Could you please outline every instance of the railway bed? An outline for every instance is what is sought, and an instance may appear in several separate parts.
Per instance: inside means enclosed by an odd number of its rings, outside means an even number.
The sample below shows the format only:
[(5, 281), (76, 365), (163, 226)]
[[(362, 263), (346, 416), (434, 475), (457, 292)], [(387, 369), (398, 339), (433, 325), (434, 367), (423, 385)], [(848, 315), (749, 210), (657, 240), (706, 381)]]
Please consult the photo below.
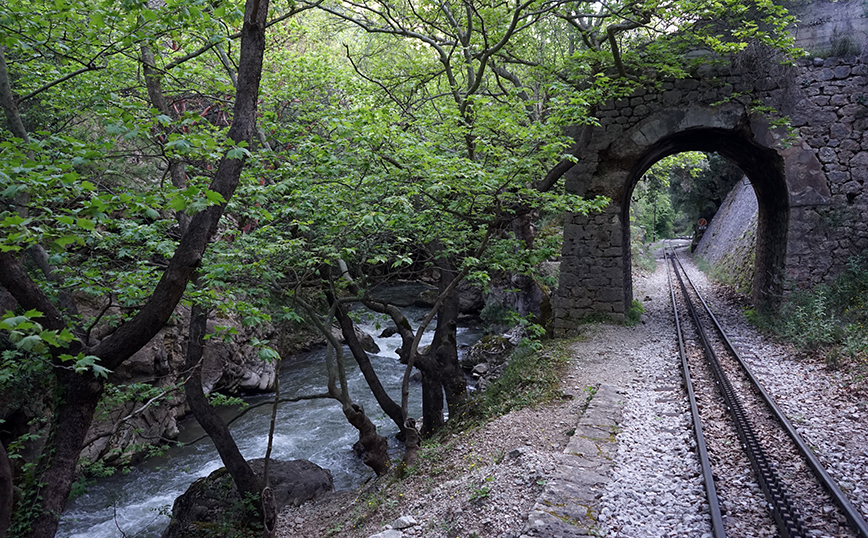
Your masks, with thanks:
[(675, 318), (678, 332), (685, 387), (692, 407), (694, 428), (713, 530), (715, 538), (740, 535), (743, 529), (752, 529), (752, 536), (808, 537), (819, 536), (868, 538), (868, 526), (762, 387), (741, 358), (683, 269), (673, 251), (666, 256)]

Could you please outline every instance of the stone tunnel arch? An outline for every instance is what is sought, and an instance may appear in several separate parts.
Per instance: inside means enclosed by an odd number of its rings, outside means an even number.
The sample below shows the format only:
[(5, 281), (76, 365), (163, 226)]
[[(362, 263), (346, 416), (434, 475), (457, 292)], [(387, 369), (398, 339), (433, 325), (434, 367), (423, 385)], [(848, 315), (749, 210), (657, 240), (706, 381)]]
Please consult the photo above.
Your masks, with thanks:
[[(563, 176), (566, 192), (586, 197), (605, 196), (612, 201), (604, 211), (586, 215), (572, 213), (565, 218), (558, 288), (553, 298), (554, 332), (558, 337), (579, 334), (582, 320), (600, 315), (622, 321), (632, 302), (632, 271), (629, 246), (629, 200), (636, 183), (653, 163), (667, 155), (690, 150), (715, 152), (738, 165), (747, 176), (757, 196), (759, 208), (753, 298), (756, 307), (772, 307), (781, 293), (832, 281), (856, 257), (868, 256), (868, 108), (868, 54), (865, 47), (866, 19), (857, 17), (861, 5), (856, 1), (830, 2), (807, 2), (799, 18), (806, 22), (793, 28), (800, 46), (827, 47), (828, 38), (843, 28), (863, 45), (863, 54), (823, 58), (800, 58), (782, 68), (773, 54), (750, 56), (717, 65), (701, 65), (690, 78), (657, 81), (654, 85), (636, 88), (631, 95), (602, 103), (593, 110), (597, 124), (572, 127), (569, 131), (575, 142), (570, 151), (572, 158), (556, 165), (544, 179), (549, 186)], [(771, 125), (791, 124), (792, 130), (775, 130)]]
[(749, 133), (739, 130), (697, 127), (676, 132), (662, 138), (650, 146), (636, 160), (626, 177), (625, 194), (621, 202), (622, 248), (625, 264), (624, 286), (627, 292), (626, 301), (632, 301), (630, 222), (629, 215), (632, 192), (647, 170), (656, 162), (670, 155), (689, 151), (714, 152), (737, 165), (748, 178), (756, 193), (758, 204), (757, 240), (752, 298), (755, 305), (762, 309), (770, 306), (780, 297), (785, 265), (787, 238), (789, 227), (789, 193), (785, 176), (783, 159), (775, 150), (758, 144)]
[(655, 162), (669, 155), (686, 151), (715, 152), (739, 166), (753, 186), (759, 204), (755, 267), (752, 297), (755, 306), (762, 310), (772, 310), (784, 291), (793, 240), (791, 211), (795, 199), (798, 206), (827, 203), (828, 187), (815, 153), (798, 141), (790, 146), (780, 143), (785, 133), (772, 128), (770, 120), (747, 103), (729, 102), (723, 104), (667, 103), (665, 97), (653, 96), (654, 108), (633, 100), (611, 104), (599, 112), (601, 125), (586, 127), (577, 134), (577, 161), (565, 174), (567, 192), (587, 197), (603, 196), (610, 199), (610, 205), (600, 213), (570, 216), (565, 223), (558, 292), (554, 302), (556, 335), (571, 335), (583, 319), (601, 315), (616, 320), (623, 320), (632, 302), (632, 264), (630, 248), (629, 201), (636, 183)]

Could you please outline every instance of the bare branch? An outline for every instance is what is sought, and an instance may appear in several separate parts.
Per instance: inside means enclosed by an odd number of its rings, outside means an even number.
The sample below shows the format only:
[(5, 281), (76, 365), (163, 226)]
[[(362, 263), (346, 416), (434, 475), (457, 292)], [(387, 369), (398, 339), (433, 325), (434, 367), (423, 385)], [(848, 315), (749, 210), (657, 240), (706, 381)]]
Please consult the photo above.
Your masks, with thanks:
[(39, 88), (19, 98), (18, 102), (20, 103), (32, 98), (44, 91), (47, 90), (56, 85), (71, 79), (79, 75), (87, 72), (101, 70), (106, 68), (106, 65), (98, 66), (90, 65), (77, 70), (46, 84)]
[[(280, 398), (277, 402), (278, 404), (285, 403), (296, 403), (302, 401), (320, 399), (333, 399), (333, 395), (326, 393), (320, 393), (318, 394), (305, 395), (293, 397)], [(250, 411), (266, 405), (273, 405), (276, 403), (272, 400), (265, 400), (265, 401), (250, 405), (246, 407), (236, 416), (227, 422), (227, 426), (231, 426), (235, 422), (244, 416)], [(189, 442), (183, 443), (183, 446), (189, 446), (209, 437), (207, 433)]]

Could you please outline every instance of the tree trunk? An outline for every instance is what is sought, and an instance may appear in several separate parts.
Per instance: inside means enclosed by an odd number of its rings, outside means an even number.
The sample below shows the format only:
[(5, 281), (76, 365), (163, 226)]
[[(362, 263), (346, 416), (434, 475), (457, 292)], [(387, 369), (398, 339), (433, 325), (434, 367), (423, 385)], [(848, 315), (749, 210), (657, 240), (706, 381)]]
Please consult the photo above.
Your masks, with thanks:
[(416, 429), (415, 422), (412, 418), (407, 418), (403, 428), (406, 433), (405, 444), (405, 450), (398, 476), (403, 477), (407, 469), (415, 464), (418, 458), (418, 453), (421, 443), (421, 439), (419, 433)]
[(11, 517), (13, 506), (13, 482), (12, 471), (5, 447), (0, 442), (0, 538), (6, 538), (7, 531), (11, 523)]
[(421, 435), (426, 436), (431, 434), (444, 424), (443, 385), (438, 370), (435, 365), (437, 361), (425, 360), (427, 358), (420, 355), (417, 359), (416, 365), (422, 374), (422, 420)]
[[(346, 382), (345, 369), (343, 362), (343, 353), (335, 349), (338, 366), (341, 372), (341, 387), (339, 396), (346, 419), (359, 431), (359, 440), (356, 446), (360, 449), (362, 460), (368, 466), (380, 477), (389, 469), (390, 461), (387, 450), (388, 446), (386, 439), (377, 433), (377, 428), (365, 413), (362, 407), (352, 402)], [(374, 370), (366, 353), (357, 338), (352, 321), (341, 304), (335, 304), (335, 314), (341, 326), (343, 335), (371, 390), (381, 407), (391, 417), (396, 411), (400, 419), (400, 408), (387, 394)], [(330, 300), (335, 301), (335, 297), (329, 293)], [(331, 345), (339, 345), (336, 341)]]
[(377, 433), (377, 428), (359, 405), (353, 404), (342, 408), (347, 420), (359, 431), (359, 439), (358, 443), (362, 450), (362, 461), (375, 472), (377, 476), (381, 476), (387, 472), (390, 462), (388, 451), (388, 444), (385, 438)]
[[(343, 413), (347, 419), (359, 432), (359, 440), (354, 446), (364, 463), (374, 470), (378, 476), (385, 473), (389, 466), (386, 439), (379, 435), (375, 426), (366, 415), (362, 407), (354, 403), (349, 393), (343, 349), (337, 338), (333, 334), (331, 330), (333, 314), (341, 319), (342, 329), (356, 359), (367, 366), (370, 370), (367, 375), (369, 384), (378, 387), (386, 404), (391, 400), (385, 392), (371, 366), (366, 353), (357, 339), (352, 322), (341, 305), (337, 300), (333, 292), (327, 292), (328, 300), (333, 304), (326, 323), (323, 323), (311, 306), (302, 302), (311, 320), (326, 339), (329, 347), (326, 353), (326, 363), (329, 377), (328, 384), (328, 395), (341, 403)], [(334, 351), (336, 365), (331, 362), (331, 351)]]
[[(219, 205), (210, 207), (194, 216), (167, 268), (149, 300), (134, 317), (90, 350), (77, 340), (66, 350), (52, 350), (57, 354), (64, 352), (74, 356), (81, 351), (99, 358), (104, 368), (115, 369), (145, 345), (165, 324), (183, 294), (190, 276), (200, 266), (203, 254), (215, 232), (225, 206)], [(32, 538), (50, 538), (54, 536), (70, 491), (83, 440), (92, 422), (93, 414), (102, 392), (102, 382), (89, 373), (76, 374), (65, 365), (55, 370), (62, 393), (62, 400), (55, 414), (51, 440), (46, 447), (47, 458), (42, 480), (40, 512), (29, 533)], [(241, 33), (240, 67), (233, 122), (227, 136), (236, 143), (250, 142), (256, 126), (256, 113), (265, 41), (266, 18), (269, 0), (249, 0), (246, 4), (244, 22)], [(23, 308), (43, 312), (41, 322), (46, 329), (63, 329), (67, 325), (47, 295), (38, 288), (15, 256), (9, 252), (0, 254), (0, 284), (9, 291)], [(224, 157), (220, 162), (210, 189), (219, 193), (228, 201), (237, 189), (244, 160)], [(13, 132), (23, 128), (13, 100), (9, 100), (9, 82), (4, 59), (0, 50), (0, 99)]]
[(14, 136), (21, 139), (26, 143), (30, 141), (28, 133), (23, 124), (17, 105), (17, 101), (11, 87), (10, 81), (8, 76), (7, 65), (5, 58), (4, 46), (0, 45), (0, 105), (4, 110), (8, 125), (10, 130)]
[(367, 383), (375, 398), (382, 409), (393, 421), (399, 429), (403, 429), (403, 419), (400, 406), (388, 394), (383, 387), (373, 367), (367, 354), (356, 336), (353, 323), (342, 304), (337, 306), (335, 314), (341, 328), (343, 336)]
[[(418, 357), (416, 365), (422, 373), (423, 397), (423, 416), (422, 435), (429, 435), (443, 424), (443, 396), (445, 391), (450, 416), (459, 416), (466, 397), (466, 379), (458, 361), (456, 333), (459, 310), (458, 296), (453, 287), (439, 307), (437, 313), (437, 326), (430, 348), (425, 354)], [(436, 262), (440, 272), (438, 286), (441, 294), (448, 290), (457, 274), (449, 260), (442, 258)]]
[[(37, 494), (42, 499), (38, 507), (40, 512), (30, 529), (31, 536), (50, 538), (54, 535), (72, 485), (81, 448), (103, 390), (103, 383), (91, 373), (77, 374), (57, 357), (60, 353), (67, 353), (73, 356), (84, 350), (81, 341), (75, 340), (65, 349), (53, 349), (55, 367), (54, 371), (60, 392), (60, 400), (53, 417), (46, 452), (40, 467), (42, 479)], [(45, 330), (62, 330), (67, 326), (59, 310), (29, 277), (19, 259), (10, 252), (0, 253), (0, 284), (10, 292), (23, 308), (39, 310), (43, 315), (40, 320)]]
[(255, 506), (259, 506), (259, 497), (262, 490), (262, 484), (240, 452), (227, 426), (209, 403), (203, 392), (201, 380), (201, 361), (204, 348), (204, 337), (207, 331), (207, 312), (200, 304), (195, 304), (192, 308), (185, 370), (190, 371), (190, 376), (185, 385), (185, 396), (194, 416), (213, 442), (226, 468), (231, 475), (243, 499), (257, 499)]
[(30, 536), (40, 538), (50, 538), (55, 535), (60, 517), (65, 507), (74, 479), (76, 466), (84, 440), (92, 422), (95, 410), (102, 394), (103, 384), (90, 373), (78, 374), (65, 368), (57, 370), (58, 380), (62, 388), (61, 401), (53, 421), (53, 427), (46, 449), (49, 453), (47, 465), (42, 475), (42, 485), (39, 492), (41, 498), (40, 513), (30, 529)]
[(437, 349), (436, 359), (441, 375), (441, 379), (450, 417), (458, 417), (466, 401), (467, 395), (467, 390), (465, 374), (459, 363), (457, 348), (457, 325), (455, 320), (448, 320), (444, 337)]

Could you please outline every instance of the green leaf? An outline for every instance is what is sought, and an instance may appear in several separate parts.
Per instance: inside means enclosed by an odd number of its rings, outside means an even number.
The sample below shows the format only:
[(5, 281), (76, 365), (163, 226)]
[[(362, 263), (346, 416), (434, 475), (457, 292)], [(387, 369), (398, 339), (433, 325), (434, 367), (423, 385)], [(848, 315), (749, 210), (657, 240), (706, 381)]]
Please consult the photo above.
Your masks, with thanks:
[(236, 147), (231, 149), (227, 152), (226, 157), (232, 159), (243, 159), (251, 156), (250, 151), (245, 148), (240, 147)]
[(261, 360), (270, 363), (280, 358), (280, 355), (274, 350), (269, 347), (264, 347), (259, 350), (259, 356)]
[(101, 377), (107, 379), (109, 373), (113, 372), (112, 371), (99, 365), (94, 363), (91, 366), (93, 370), (95, 377)]
[(76, 218), (76, 225), (81, 228), (92, 231), (95, 229), (95, 225), (93, 221), (89, 219), (81, 218)]
[(54, 244), (56, 244), (58, 248), (63, 249), (69, 245), (74, 243), (78, 243), (84, 246), (84, 240), (77, 236), (70, 234), (58, 238), (54, 240)]
[(176, 195), (169, 200), (169, 207), (176, 211), (182, 211), (186, 209), (187, 205), (187, 201), (181, 196)]
[(39, 335), (30, 335), (23, 338), (16, 343), (16, 347), (25, 351), (31, 351), (38, 347), (43, 342)]
[(206, 199), (213, 204), (222, 204), (226, 202), (224, 198), (219, 192), (213, 191), (209, 189), (205, 189), (205, 195)]
[(51, 346), (56, 347), (60, 346), (60, 342), (58, 339), (56, 331), (43, 330), (39, 335), (39, 339), (40, 338), (46, 343)]

